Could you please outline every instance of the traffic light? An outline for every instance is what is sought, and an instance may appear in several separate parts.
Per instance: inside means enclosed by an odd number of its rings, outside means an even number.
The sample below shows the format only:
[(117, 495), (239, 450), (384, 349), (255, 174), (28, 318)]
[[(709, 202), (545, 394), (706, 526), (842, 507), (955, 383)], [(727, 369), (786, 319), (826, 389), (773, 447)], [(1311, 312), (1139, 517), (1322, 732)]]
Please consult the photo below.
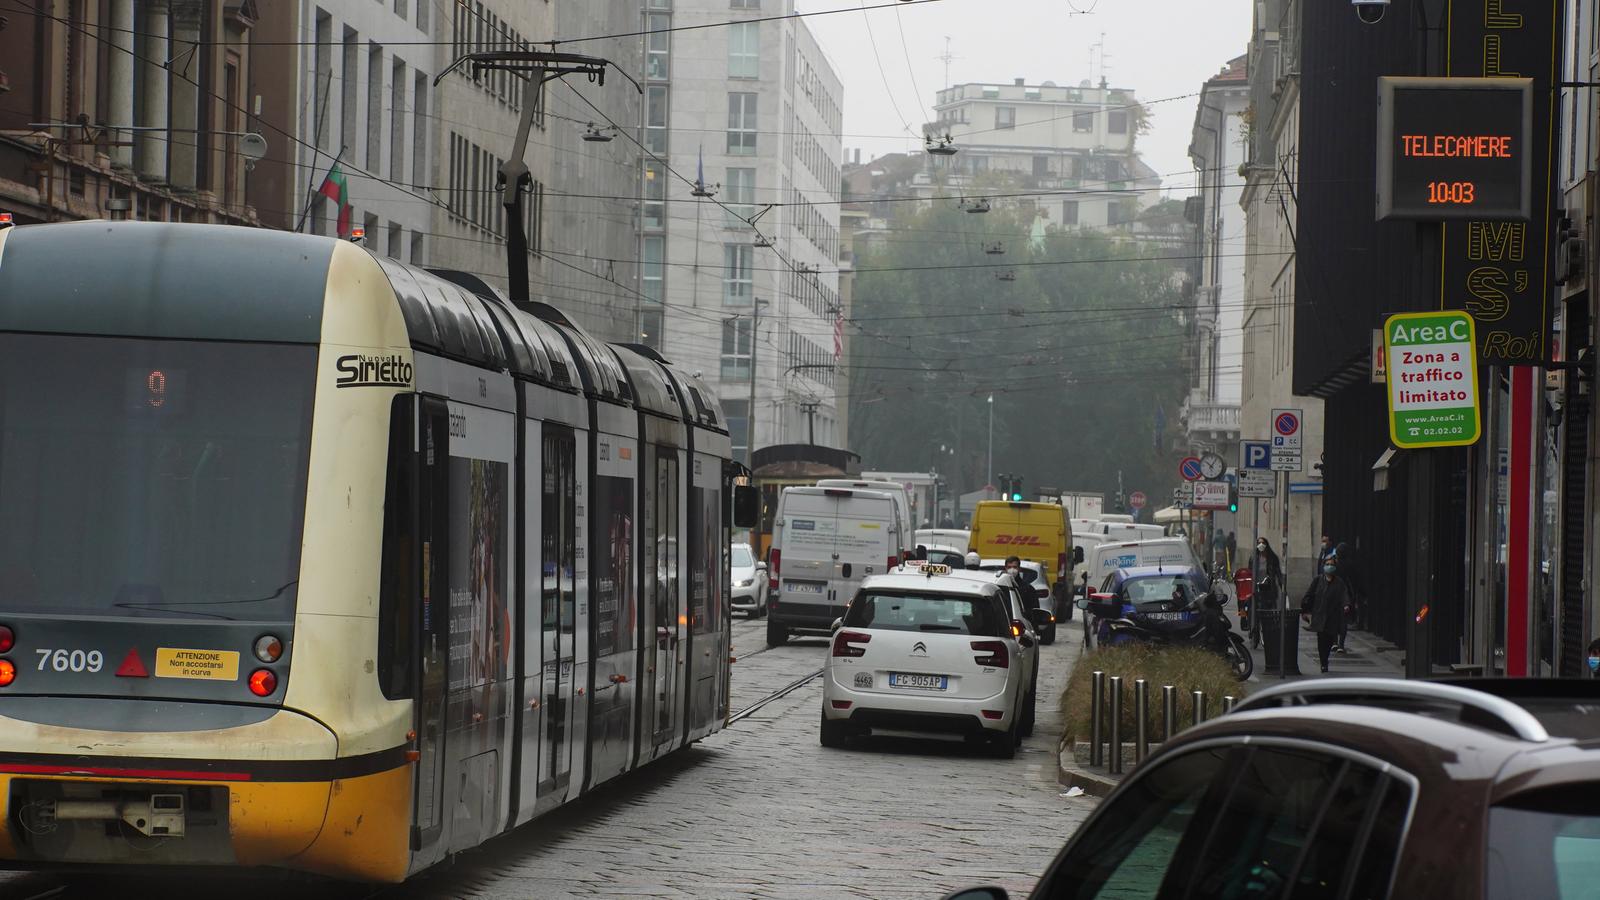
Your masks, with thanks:
[(1019, 501), (1023, 500), (1023, 484), (1021, 476), (1012, 476), (1010, 483), (1010, 499), (1013, 501)]
[(1237, 485), (1230, 483), (1229, 488), (1229, 511), (1237, 514), (1239, 507)]

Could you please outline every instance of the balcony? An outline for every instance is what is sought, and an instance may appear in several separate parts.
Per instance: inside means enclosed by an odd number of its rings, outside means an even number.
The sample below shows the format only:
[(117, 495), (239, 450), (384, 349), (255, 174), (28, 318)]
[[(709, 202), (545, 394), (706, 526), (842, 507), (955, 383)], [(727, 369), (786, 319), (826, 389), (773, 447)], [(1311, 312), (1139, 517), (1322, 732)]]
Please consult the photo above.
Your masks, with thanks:
[(1240, 430), (1240, 407), (1236, 405), (1191, 400), (1187, 403), (1183, 414), (1186, 432), (1193, 438), (1202, 438), (1223, 439), (1229, 436), (1237, 437)]

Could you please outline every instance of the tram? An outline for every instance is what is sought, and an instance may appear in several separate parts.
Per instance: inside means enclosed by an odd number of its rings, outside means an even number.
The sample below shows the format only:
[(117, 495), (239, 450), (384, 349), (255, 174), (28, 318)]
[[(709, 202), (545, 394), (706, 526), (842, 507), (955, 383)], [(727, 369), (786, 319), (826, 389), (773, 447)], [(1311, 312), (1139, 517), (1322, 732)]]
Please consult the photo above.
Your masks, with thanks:
[(749, 543), (759, 558), (766, 560), (774, 529), (774, 518), (783, 489), (787, 487), (814, 486), (823, 479), (855, 477), (860, 475), (860, 456), (849, 450), (809, 444), (782, 444), (757, 449), (751, 457), (753, 482), (760, 494), (760, 520), (751, 533)]
[(266, 230), (183, 224), (79, 222), (0, 230), (0, 868), (118, 865), (275, 866), (370, 882), (396, 882), (719, 730), (728, 715), (730, 518), (754, 518), (754, 490), (733, 501), (731, 443), (717, 401), (704, 385), (647, 348), (600, 343), (547, 304), (513, 305), (475, 276), (403, 266), (348, 242)]

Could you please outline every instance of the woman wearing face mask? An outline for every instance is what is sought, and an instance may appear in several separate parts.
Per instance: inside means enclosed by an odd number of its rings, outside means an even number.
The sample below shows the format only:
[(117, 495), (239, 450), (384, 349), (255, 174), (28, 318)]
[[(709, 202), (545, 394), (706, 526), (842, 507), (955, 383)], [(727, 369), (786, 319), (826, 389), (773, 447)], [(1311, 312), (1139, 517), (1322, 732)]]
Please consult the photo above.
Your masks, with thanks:
[(1350, 601), (1348, 585), (1338, 574), (1334, 560), (1330, 559), (1323, 565), (1323, 575), (1312, 582), (1302, 600), (1301, 607), (1302, 616), (1310, 617), (1310, 626), (1317, 634), (1319, 660), (1323, 674), (1329, 672), (1329, 656), (1343, 628), (1344, 610)]
[(1251, 601), (1251, 637), (1253, 646), (1259, 647), (1261, 642), (1260, 623), (1260, 610), (1275, 609), (1279, 606), (1279, 599), (1282, 586), (1282, 571), (1279, 559), (1266, 538), (1258, 538), (1252, 563), (1253, 593)]
[(1600, 638), (1596, 638), (1588, 647), (1587, 652), (1587, 666), (1592, 678), (1600, 678)]

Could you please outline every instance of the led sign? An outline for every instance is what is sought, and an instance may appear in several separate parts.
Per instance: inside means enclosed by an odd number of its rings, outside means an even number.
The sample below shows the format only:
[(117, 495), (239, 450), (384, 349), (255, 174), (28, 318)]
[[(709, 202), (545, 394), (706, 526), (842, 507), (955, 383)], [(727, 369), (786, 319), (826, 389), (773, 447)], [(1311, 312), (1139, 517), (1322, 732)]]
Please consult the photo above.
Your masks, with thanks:
[(1384, 77), (1379, 79), (1377, 218), (1434, 221), (1454, 219), (1491, 220), (1529, 220), (1532, 206), (1531, 178), (1532, 80), (1524, 78), (1440, 78)]

